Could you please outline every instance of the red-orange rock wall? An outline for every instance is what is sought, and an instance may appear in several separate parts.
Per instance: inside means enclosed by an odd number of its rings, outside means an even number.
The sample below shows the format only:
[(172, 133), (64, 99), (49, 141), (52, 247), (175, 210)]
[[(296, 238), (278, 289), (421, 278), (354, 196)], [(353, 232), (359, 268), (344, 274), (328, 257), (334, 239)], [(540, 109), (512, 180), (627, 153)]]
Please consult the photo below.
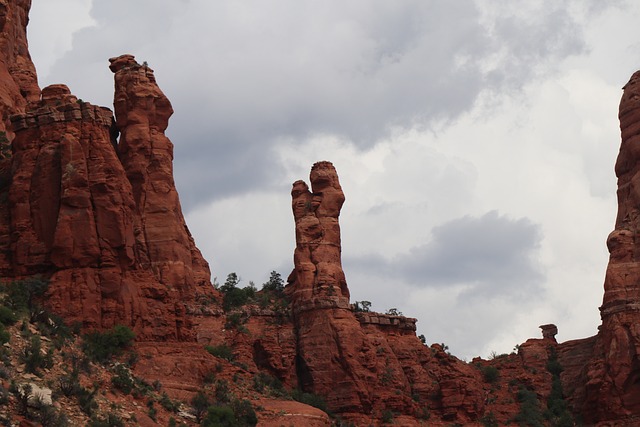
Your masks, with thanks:
[(170, 102), (157, 85), (152, 69), (137, 63), (131, 54), (110, 59), (110, 68), (115, 74), (115, 91), (114, 100), (116, 123), (121, 133), (119, 144), (119, 157), (132, 188), (136, 212), (136, 255), (142, 266), (154, 272), (159, 281), (176, 288), (184, 299), (193, 299), (197, 288), (210, 286), (210, 274), (208, 265), (197, 248), (184, 220), (173, 177), (173, 144), (164, 134), (173, 111)]
[(13, 116), (12, 125), (16, 135), (13, 145), (13, 176), (8, 195), (10, 210), (10, 247), (11, 275), (19, 277), (41, 274), (50, 279), (47, 306), (71, 323), (78, 321), (87, 327), (104, 328), (120, 323), (132, 326), (141, 337), (168, 339), (187, 338), (193, 333), (181, 327), (186, 321), (180, 311), (178, 294), (160, 285), (152, 274), (139, 268), (135, 252), (135, 206), (130, 185), (117, 155), (113, 129), (113, 118), (110, 110), (79, 101), (61, 84), (43, 89), (42, 99), (29, 113)]
[(638, 425), (640, 410), (640, 242), (638, 238), (640, 229), (640, 152), (638, 148), (640, 141), (640, 72), (636, 72), (625, 86), (620, 103), (619, 114), (622, 141), (615, 169), (618, 180), (618, 212), (614, 231), (608, 237), (607, 244), (610, 254), (604, 285), (605, 290), (601, 312), (602, 323), (592, 348), (592, 357), (576, 382), (584, 384), (584, 388), (577, 387), (579, 407), (587, 423), (606, 422), (616, 419), (626, 425)]
[(28, 102), (34, 102), (38, 100), (40, 95), (35, 68), (29, 55), (26, 33), (26, 29), (28, 22), (28, 15), (32, 0), (14, 0), (0, 3), (0, 131), (6, 130), (9, 126), (9, 117), (13, 114), (24, 112)]

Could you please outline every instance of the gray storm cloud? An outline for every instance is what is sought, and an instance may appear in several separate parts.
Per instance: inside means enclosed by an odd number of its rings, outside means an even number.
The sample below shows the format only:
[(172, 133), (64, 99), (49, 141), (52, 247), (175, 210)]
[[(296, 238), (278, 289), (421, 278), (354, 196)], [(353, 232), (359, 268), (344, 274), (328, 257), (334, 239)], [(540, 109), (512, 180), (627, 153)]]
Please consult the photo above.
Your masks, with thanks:
[[(384, 138), (392, 128), (428, 128), (435, 123), (450, 122), (471, 108), (482, 91), (514, 91), (546, 69), (541, 66), (584, 50), (581, 31), (569, 10), (549, 1), (523, 16), (505, 7), (507, 14), (492, 13), (473, 1), (348, 2), (255, 2), (232, 3), (222, 2), (147, 0), (94, 2), (90, 13), (96, 24), (75, 33), (72, 48), (53, 66), (49, 79), (70, 82), (73, 91), (81, 97), (96, 92), (96, 85), (103, 84), (99, 98), (90, 101), (111, 104), (111, 77), (105, 59), (129, 51), (156, 70), (159, 84), (171, 99), (176, 112), (168, 130), (176, 146), (176, 173), (185, 207), (259, 186), (268, 186), (278, 177), (271, 148), (285, 137), (303, 144), (311, 135), (332, 134), (366, 149)], [(207, 180), (202, 180), (201, 171), (208, 170)]]

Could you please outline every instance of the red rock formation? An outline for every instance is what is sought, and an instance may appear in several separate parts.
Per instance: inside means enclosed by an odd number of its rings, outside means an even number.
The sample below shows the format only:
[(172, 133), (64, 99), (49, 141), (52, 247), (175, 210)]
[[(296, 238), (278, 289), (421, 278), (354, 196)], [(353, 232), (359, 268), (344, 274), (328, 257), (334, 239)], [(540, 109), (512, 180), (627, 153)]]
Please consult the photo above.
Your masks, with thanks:
[[(40, 91), (38, 85), (34, 67), (29, 55), (26, 37), (26, 29), (31, 1), (26, 0), (0, 2), (0, 195), (5, 201), (8, 190), (8, 185), (11, 181), (11, 164), (8, 159), (11, 154), (10, 141), (14, 138), (9, 126), (9, 117), (13, 114), (24, 112), (26, 107), (27, 103), (38, 99)], [(7, 203), (0, 203), (0, 273), (7, 275), (6, 267), (10, 264), (8, 247), (10, 243), (9, 216), (9, 207)]]
[(40, 95), (35, 68), (29, 55), (26, 34), (26, 29), (28, 21), (28, 14), (31, 4), (31, 0), (0, 1), (0, 131), (4, 131), (9, 126), (9, 117), (13, 114), (25, 111), (27, 103), (37, 101)]
[(602, 322), (593, 351), (593, 358), (584, 373), (585, 397), (582, 408), (586, 422), (596, 422), (627, 419), (630, 425), (640, 422), (640, 242), (637, 235), (640, 230), (640, 152), (637, 148), (640, 142), (640, 72), (636, 72), (625, 86), (620, 105), (619, 114), (622, 142), (615, 169), (618, 180), (618, 212), (614, 231), (609, 236), (607, 242), (610, 258), (605, 279), (603, 303), (600, 307)]
[[(311, 172), (312, 194), (304, 181), (295, 181), (292, 191), (292, 205), (295, 222), (297, 244), (294, 255), (295, 269), (289, 277), (289, 286), (298, 340), (297, 368), (299, 380), (303, 389), (325, 396), (330, 407), (339, 412), (361, 412), (368, 413), (372, 411), (372, 397), (364, 374), (370, 370), (363, 367), (360, 361), (360, 350), (373, 354), (374, 349), (365, 345), (365, 336), (350, 308), (344, 273), (341, 266), (340, 247), (339, 213), (345, 199), (333, 165), (327, 161), (314, 164)], [(368, 380), (373, 380), (375, 374), (368, 372)]]
[(380, 420), (384, 411), (392, 411), (403, 416), (404, 425), (415, 425), (428, 404), (449, 421), (470, 421), (482, 413), (483, 397), (477, 371), (453, 357), (433, 352), (422, 344), (415, 334), (415, 319), (371, 313), (359, 313), (356, 317), (349, 304), (349, 293), (341, 263), (340, 227), (338, 221), (340, 210), (345, 199), (334, 166), (328, 162), (318, 162), (311, 169), (312, 192), (303, 181), (295, 181), (292, 191), (292, 206), (296, 228), (295, 268), (290, 276), (286, 292), (290, 294), (298, 348), (296, 364), (299, 383), (303, 389), (323, 396), (332, 410), (360, 424)]
[(160, 282), (170, 285), (179, 290), (182, 298), (193, 298), (196, 288), (210, 285), (210, 274), (208, 265), (197, 248), (185, 223), (173, 178), (173, 144), (164, 134), (173, 111), (170, 102), (157, 85), (152, 69), (137, 63), (131, 54), (110, 59), (110, 68), (115, 74), (115, 91), (114, 100), (116, 123), (121, 133), (119, 145), (119, 156), (132, 188), (136, 211), (135, 221), (136, 231), (136, 255), (142, 267), (152, 270)]
[[(70, 322), (79, 321), (88, 327), (109, 327), (119, 323), (132, 325), (141, 339), (195, 339), (198, 333), (192, 326), (202, 296), (215, 300), (215, 293), (210, 283), (208, 266), (195, 246), (183, 219), (172, 175), (172, 144), (163, 134), (171, 110), (170, 105), (155, 84), (151, 70), (143, 71), (147, 80), (133, 76), (141, 69), (130, 56), (122, 56), (134, 62), (118, 69), (116, 96), (123, 135), (121, 144), (116, 143), (117, 130), (110, 110), (80, 101), (63, 85), (49, 86), (42, 91), (42, 97), (27, 113), (12, 116), (12, 127), (16, 134), (13, 144), (13, 175), (8, 197), (11, 210), (8, 217), (11, 233), (7, 271), (13, 276), (26, 276), (40, 273), (50, 278), (48, 306)], [(143, 103), (144, 94), (152, 96)]]
[[(152, 275), (136, 269), (134, 222), (135, 207), (129, 182), (117, 157), (113, 135), (113, 118), (110, 110), (79, 101), (64, 85), (53, 85), (42, 90), (42, 99), (29, 113), (12, 116), (12, 127), (16, 134), (13, 144), (13, 177), (9, 192), (11, 235), (11, 269), (14, 276), (26, 276), (40, 273), (50, 278), (48, 306), (71, 322), (80, 321), (88, 327), (107, 327), (120, 323), (132, 325), (143, 336), (170, 337), (177, 335), (175, 307), (153, 307), (143, 298), (150, 285), (157, 284)], [(150, 325), (151, 315), (157, 316), (154, 327)], [(160, 312), (167, 312), (169, 317), (160, 316)]]

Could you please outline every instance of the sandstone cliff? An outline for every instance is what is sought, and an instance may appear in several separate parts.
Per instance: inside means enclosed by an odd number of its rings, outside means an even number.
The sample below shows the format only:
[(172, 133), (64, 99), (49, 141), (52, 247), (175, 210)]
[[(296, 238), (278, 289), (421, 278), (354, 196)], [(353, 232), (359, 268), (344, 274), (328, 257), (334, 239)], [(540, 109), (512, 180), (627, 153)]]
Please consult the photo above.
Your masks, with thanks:
[(622, 141), (615, 168), (618, 179), (618, 212), (614, 230), (608, 237), (607, 244), (610, 254), (604, 285), (605, 292), (600, 310), (602, 321), (597, 337), (566, 345), (574, 347), (581, 344), (582, 351), (573, 353), (587, 365), (576, 371), (573, 377), (566, 375), (564, 381), (575, 390), (571, 397), (574, 405), (588, 423), (617, 421), (619, 425), (637, 425), (640, 421), (640, 244), (637, 234), (640, 229), (640, 185), (638, 181), (640, 174), (640, 153), (637, 148), (640, 141), (640, 72), (636, 72), (625, 86), (619, 109), (619, 116)]
[(131, 325), (142, 339), (195, 339), (192, 316), (199, 297), (217, 297), (210, 283), (208, 266), (197, 249), (183, 219), (172, 173), (172, 144), (163, 134), (172, 111), (170, 104), (157, 86), (151, 70), (136, 63), (132, 56), (126, 55), (112, 60), (112, 68), (116, 75), (116, 121), (109, 109), (95, 106), (77, 99), (64, 84), (45, 87), (39, 101), (30, 103), (26, 112), (12, 115), (13, 145), (12, 174), (8, 191), (9, 211), (5, 218), (10, 237), (2, 269), (5, 275), (19, 277), (40, 274), (50, 279), (47, 306), (70, 322), (78, 321), (87, 327), (102, 328), (120, 324)]

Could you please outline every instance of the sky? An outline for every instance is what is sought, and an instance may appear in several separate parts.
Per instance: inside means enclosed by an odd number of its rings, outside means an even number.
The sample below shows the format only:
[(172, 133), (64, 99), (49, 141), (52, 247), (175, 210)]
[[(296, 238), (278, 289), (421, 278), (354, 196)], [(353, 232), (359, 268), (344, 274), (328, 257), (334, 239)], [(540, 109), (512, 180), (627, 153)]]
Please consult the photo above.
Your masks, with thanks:
[(196, 0), (33, 0), (28, 35), (31, 55), (38, 71), (40, 86), (63, 82), (82, 100), (111, 107), (114, 80), (107, 59), (127, 52), (148, 63), (175, 110), (167, 131), (175, 146), (174, 172), (187, 223), (219, 283), (231, 272), (260, 287), (274, 269), (286, 278), (292, 269), (295, 238), (290, 193), (292, 182), (307, 178), (314, 161), (327, 160), (334, 163), (347, 199), (341, 212), (342, 258), (352, 301), (371, 301), (373, 310), (384, 312), (392, 307), (418, 320), (418, 334), (424, 334), (428, 343), (445, 343), (453, 354), (464, 359), (508, 352), (530, 337), (542, 337), (538, 325), (556, 323), (560, 342), (596, 334), (608, 253), (604, 242), (614, 226), (616, 210), (614, 164), (620, 141), (617, 111), (622, 87), (640, 64), (640, 3), (631, 1), (527, 1), (360, 0), (348, 1), (271, 0), (225, 1)]

